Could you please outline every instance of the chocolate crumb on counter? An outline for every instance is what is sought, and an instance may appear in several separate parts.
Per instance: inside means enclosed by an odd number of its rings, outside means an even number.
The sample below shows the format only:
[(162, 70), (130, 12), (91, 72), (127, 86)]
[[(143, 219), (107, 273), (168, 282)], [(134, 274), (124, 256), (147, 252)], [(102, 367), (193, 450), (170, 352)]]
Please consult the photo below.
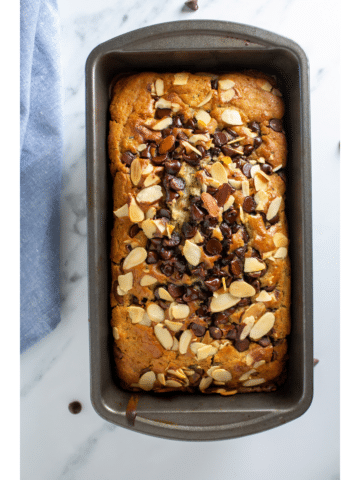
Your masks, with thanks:
[(314, 358), (313, 363), (314, 368), (319, 362), (319, 359)]
[(82, 406), (80, 402), (78, 401), (72, 401), (68, 406), (69, 411), (73, 414), (77, 414), (81, 412), (82, 408)]
[(194, 11), (198, 10), (198, 0), (189, 0), (191, 1), (186, 1), (185, 4), (186, 7), (191, 10)]
[[(110, 108), (111, 121), (108, 142), (111, 174), (113, 178), (113, 225), (111, 237), (111, 321), (116, 371), (124, 389), (134, 392), (163, 392), (176, 391), (220, 394), (224, 396), (240, 393), (273, 391), (283, 382), (287, 355), (287, 337), (290, 332), (290, 264), (288, 254), (289, 239), (285, 211), (287, 149), (283, 123), (284, 103), (274, 78), (254, 70), (241, 73), (141, 73), (121, 80), (114, 87)], [(131, 425), (136, 420), (135, 400), (128, 405), (127, 418)]]

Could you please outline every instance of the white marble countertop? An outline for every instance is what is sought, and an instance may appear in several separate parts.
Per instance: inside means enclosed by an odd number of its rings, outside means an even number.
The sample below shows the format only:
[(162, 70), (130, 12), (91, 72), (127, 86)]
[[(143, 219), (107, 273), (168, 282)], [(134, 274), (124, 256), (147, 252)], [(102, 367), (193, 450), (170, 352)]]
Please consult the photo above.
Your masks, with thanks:
[[(182, 11), (183, 0), (118, 1), (114, 0), (58, 0), (62, 30), (62, 55), (64, 78), (65, 122), (65, 153), (64, 158), (61, 238), (62, 292), (63, 297), (62, 320), (57, 329), (21, 357), (21, 478), (25, 480), (65, 480), (166, 479), (181, 480), (185, 478), (202, 480), (219, 478), (228, 480), (246, 477), (255, 480), (265, 477), (280, 480), (339, 480), (339, 213), (338, 190), (339, 158), (339, 45), (337, 0), (259, 0), (248, 2), (237, 0), (199, 0), (199, 11)], [(309, 57), (311, 78), (314, 278), (314, 356), (321, 359), (315, 370), (315, 391), (313, 403), (305, 415), (290, 423), (269, 431), (239, 439), (207, 443), (186, 443), (149, 437), (114, 426), (98, 416), (91, 406), (89, 388), (89, 370), (86, 239), (84, 66), (87, 56), (96, 45), (117, 35), (151, 24), (184, 19), (214, 19), (236, 21), (270, 30), (290, 38), (299, 43)], [(84, 408), (77, 416), (69, 412), (68, 403), (79, 400)]]

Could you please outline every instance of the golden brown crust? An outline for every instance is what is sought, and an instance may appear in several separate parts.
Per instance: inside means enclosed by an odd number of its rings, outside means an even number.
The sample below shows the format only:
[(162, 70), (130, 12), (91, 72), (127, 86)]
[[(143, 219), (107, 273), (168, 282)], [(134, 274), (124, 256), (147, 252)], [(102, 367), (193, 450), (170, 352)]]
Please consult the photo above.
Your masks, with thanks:
[(286, 164), (286, 141), (282, 126), (284, 104), (274, 78), (260, 72), (248, 71), (221, 75), (180, 73), (176, 74), (143, 73), (119, 80), (114, 87), (110, 110), (111, 117), (108, 144), (111, 173), (113, 177), (113, 201), (114, 221), (111, 243), (112, 287), (110, 297), (116, 369), (124, 387), (131, 390), (215, 392), (224, 395), (254, 391), (271, 391), (284, 380), (287, 345), (286, 337), (290, 332), (290, 265), (287, 253), (288, 237), (284, 200), (286, 187), (282, 170)]

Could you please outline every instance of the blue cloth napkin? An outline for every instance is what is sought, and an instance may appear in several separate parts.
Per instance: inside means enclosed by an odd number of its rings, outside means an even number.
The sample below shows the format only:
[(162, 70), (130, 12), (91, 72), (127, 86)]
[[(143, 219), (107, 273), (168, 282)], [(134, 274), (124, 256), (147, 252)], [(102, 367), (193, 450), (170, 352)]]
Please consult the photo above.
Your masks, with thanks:
[(61, 170), (63, 135), (62, 130), (62, 93), (60, 55), (60, 27), (56, 0), (21, 0), (20, 13), (20, 44), (21, 48), (20, 61), (20, 115), (21, 119), (20, 134), (20, 176), (20, 298), (21, 336), (20, 347), (22, 353), (45, 335), (54, 329), (60, 321), (59, 250), (60, 238), (60, 204)]

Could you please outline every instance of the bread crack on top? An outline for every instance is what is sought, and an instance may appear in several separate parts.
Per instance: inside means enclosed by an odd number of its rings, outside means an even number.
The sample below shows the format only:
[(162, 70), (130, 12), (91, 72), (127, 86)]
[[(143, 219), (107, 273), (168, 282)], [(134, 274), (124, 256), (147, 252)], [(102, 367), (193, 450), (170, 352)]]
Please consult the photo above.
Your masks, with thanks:
[(113, 225), (111, 241), (111, 263), (112, 285), (110, 296), (116, 370), (123, 387), (128, 390), (161, 392), (174, 391), (213, 393), (224, 395), (249, 392), (272, 391), (284, 381), (287, 355), (287, 337), (290, 332), (290, 264), (288, 254), (289, 243), (285, 209), (285, 174), (287, 151), (283, 125), (284, 103), (274, 78), (256, 71), (220, 75), (184, 72), (161, 74), (147, 72), (120, 79), (112, 91), (108, 147), (113, 187)]

